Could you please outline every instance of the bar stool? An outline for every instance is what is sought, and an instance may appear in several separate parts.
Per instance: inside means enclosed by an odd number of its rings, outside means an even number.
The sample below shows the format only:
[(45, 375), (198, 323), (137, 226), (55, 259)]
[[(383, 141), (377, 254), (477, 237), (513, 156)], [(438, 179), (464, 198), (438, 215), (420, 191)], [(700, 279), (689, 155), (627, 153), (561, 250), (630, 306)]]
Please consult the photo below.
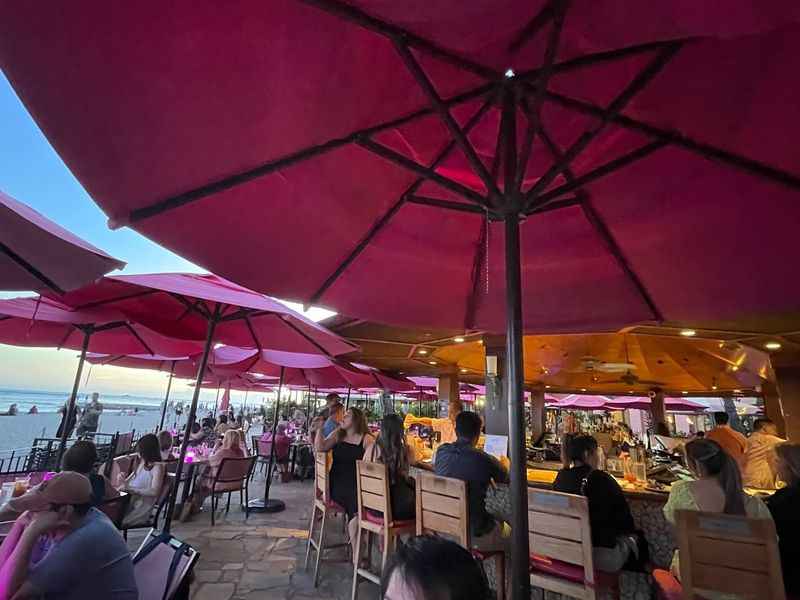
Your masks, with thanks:
[(505, 555), (503, 551), (483, 551), (473, 547), (470, 532), (466, 482), (457, 479), (439, 476), (422, 472), (416, 479), (416, 535), (431, 533), (449, 537), (470, 551), (475, 559), (482, 563), (491, 558), (495, 559), (497, 574), (497, 599), (503, 600), (505, 593)]
[(706, 591), (734, 594), (766, 600), (786, 600), (785, 591), (774, 523), (771, 519), (755, 519), (739, 516), (681, 510), (676, 512), (677, 532), (680, 554), (680, 583), (668, 571), (656, 570), (653, 574), (659, 599), (696, 598)]
[(528, 493), (530, 568), (530, 581), (532, 586), (582, 600), (596, 600), (599, 589), (606, 589), (619, 598), (618, 575), (594, 571), (592, 541), (587, 497), (550, 491), (530, 489)]
[[(308, 535), (308, 541), (304, 567), (307, 571), (312, 548), (316, 551), (313, 580), (314, 587), (318, 587), (319, 567), (323, 553), (327, 550), (349, 546), (348, 543), (325, 545), (326, 526), (328, 517), (343, 516), (344, 530), (347, 530), (347, 520), (345, 508), (331, 500), (330, 493), (329, 471), (326, 452), (315, 452), (315, 489)], [(318, 539), (314, 539), (314, 531), (316, 520), (321, 517)]]
[[(358, 517), (358, 530), (355, 548), (352, 600), (357, 600), (359, 577), (380, 585), (380, 578), (387, 561), (390, 548), (395, 547), (398, 537), (402, 535), (413, 535), (415, 528), (415, 520), (399, 521), (393, 520), (387, 468), (383, 464), (361, 461), (357, 461)], [(359, 566), (361, 556), (362, 532), (367, 534), (369, 541), (369, 549), (371, 550), (373, 536), (377, 535), (382, 539), (383, 547), (381, 565), (381, 572), (377, 574)], [(368, 561), (371, 560), (371, 552), (368, 552)]]

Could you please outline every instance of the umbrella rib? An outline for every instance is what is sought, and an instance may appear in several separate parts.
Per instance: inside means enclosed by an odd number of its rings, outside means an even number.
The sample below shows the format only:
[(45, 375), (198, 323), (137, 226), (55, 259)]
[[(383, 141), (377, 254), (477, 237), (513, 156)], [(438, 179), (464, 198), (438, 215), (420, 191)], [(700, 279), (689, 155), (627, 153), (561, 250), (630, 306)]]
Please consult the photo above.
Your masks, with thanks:
[[(694, 139), (678, 132), (661, 128), (646, 122), (623, 115), (619, 114), (608, 116), (609, 121), (624, 128), (642, 133), (700, 155), (705, 158), (722, 162), (746, 172), (772, 180), (793, 189), (800, 189), (800, 176), (788, 172), (748, 157), (740, 155)], [(549, 90), (544, 93), (546, 100), (581, 113), (601, 118), (605, 118), (606, 111), (602, 107), (558, 93)]]
[(115, 297), (103, 299), (77, 306), (77, 310), (86, 310), (113, 303), (145, 296), (159, 292), (161, 290), (150, 289), (145, 290)]
[(334, 0), (299, 0), (304, 3), (356, 24), (361, 27), (393, 39), (402, 38), (407, 45), (414, 47), (464, 70), (471, 72), (487, 79), (500, 79), (500, 74), (493, 69), (465, 58), (441, 47), (422, 37), (370, 15), (359, 9)]
[(327, 357), (332, 358), (330, 353), (316, 341), (298, 327), (289, 319), (282, 319), (284, 323), (294, 330)]
[(394, 45), (403, 62), (425, 94), (443, 122), (475, 173), (483, 182), (490, 197), (496, 198), (501, 195), (495, 180), (489, 173), (465, 134), (441, 99), (433, 84), (407, 46), (395, 38)]
[(578, 177), (568, 178), (567, 182), (559, 187), (538, 197), (530, 208), (534, 209), (542, 208), (560, 196), (617, 171), (648, 156), (669, 144), (663, 140), (656, 140), (640, 147), (592, 170)]
[(410, 195), (405, 198), (407, 203), (440, 208), (484, 216), (487, 211), (479, 207), (472, 204), (467, 204), (446, 200), (417, 195)]
[(487, 201), (481, 194), (449, 178), (443, 176), (431, 169), (367, 137), (358, 138), (355, 143), (368, 151), (424, 178), (430, 180), (444, 188), (449, 190), (482, 207), (489, 208)]
[(556, 12), (554, 9), (557, 4), (561, 4), (559, 0), (549, 0), (544, 6), (525, 26), (516, 37), (508, 46), (508, 52), (513, 53), (519, 52), (520, 48), (532, 40), (547, 23), (553, 20)]
[(49, 278), (5, 244), (0, 241), (0, 253), (4, 254), (10, 258), (15, 263), (35, 278), (57, 294), (61, 295), (65, 294), (64, 290)]
[(147, 351), (151, 355), (155, 355), (152, 349), (129, 323), (126, 323), (125, 326), (134, 337), (138, 340)]
[[(158, 215), (249, 182), (304, 161), (351, 144), (361, 137), (379, 133), (385, 130), (396, 128), (420, 118), (433, 114), (433, 107), (425, 107), (398, 118), (353, 132), (343, 137), (331, 139), (321, 144), (308, 147), (275, 159), (253, 168), (182, 193), (134, 210), (129, 213), (127, 221), (121, 219), (110, 224), (113, 228), (138, 222)], [(495, 83), (487, 83), (442, 101), (448, 106), (461, 104), (485, 95), (495, 87)]]
[(601, 239), (621, 269), (625, 274), (649, 309), (656, 321), (663, 322), (664, 317), (643, 282), (634, 271), (608, 227), (596, 211), (589, 197), (583, 199), (581, 206), (586, 217), (592, 227)]
[(666, 65), (682, 46), (681, 42), (676, 42), (659, 52), (655, 58), (641, 71), (609, 105), (603, 113), (600, 123), (583, 133), (564, 153), (561, 160), (552, 165), (548, 170), (525, 195), (526, 208), (534, 201), (539, 192), (543, 190), (572, 163), (575, 158), (583, 151), (596, 136), (600, 134), (613, 116), (618, 114)]
[(467, 302), (464, 326), (465, 330), (473, 329), (478, 303), (478, 294), (480, 282), (480, 275), (483, 269), (486, 258), (486, 245), (487, 227), (485, 223), (481, 223), (479, 236), (474, 257), (471, 278), (471, 287)]
[(524, 214), (528, 216), (534, 215), (570, 207), (579, 206), (583, 201), (583, 197), (579, 195), (556, 201), (550, 202), (543, 206), (539, 207), (534, 207), (525, 211)]
[[(397, 201), (369, 230), (345, 259), (323, 283), (320, 287), (310, 298), (310, 304), (317, 303), (332, 285), (366, 248), (380, 231), (387, 225), (407, 201), (413, 203), (412, 196), (425, 181), (425, 177), (419, 177), (406, 189)], [(478, 123), (492, 105), (492, 97), (484, 102), (466, 124), (464, 130), (466, 134)], [(434, 169), (448, 156), (455, 146), (455, 142), (451, 140), (443, 148), (430, 164), (430, 169)]]
[(245, 315), (243, 318), (248, 329), (254, 341), (259, 352), (262, 350), (262, 346), (255, 331), (251, 321), (249, 315)]

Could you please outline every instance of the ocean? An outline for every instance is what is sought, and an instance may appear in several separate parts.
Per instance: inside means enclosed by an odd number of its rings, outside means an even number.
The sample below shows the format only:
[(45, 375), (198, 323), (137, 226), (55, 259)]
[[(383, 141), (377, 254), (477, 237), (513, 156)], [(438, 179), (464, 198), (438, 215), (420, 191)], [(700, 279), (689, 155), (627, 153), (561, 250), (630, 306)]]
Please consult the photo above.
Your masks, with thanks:
[[(55, 413), (69, 399), (70, 391), (59, 392), (0, 388), (0, 413), (7, 412), (11, 404), (17, 404), (18, 414), (26, 414), (35, 405), (40, 413), (49, 412)], [(101, 401), (106, 408), (138, 408), (142, 410), (159, 410), (164, 398), (160, 398), (122, 394), (101, 394)], [(79, 394), (78, 404), (83, 405), (86, 401), (88, 394)]]

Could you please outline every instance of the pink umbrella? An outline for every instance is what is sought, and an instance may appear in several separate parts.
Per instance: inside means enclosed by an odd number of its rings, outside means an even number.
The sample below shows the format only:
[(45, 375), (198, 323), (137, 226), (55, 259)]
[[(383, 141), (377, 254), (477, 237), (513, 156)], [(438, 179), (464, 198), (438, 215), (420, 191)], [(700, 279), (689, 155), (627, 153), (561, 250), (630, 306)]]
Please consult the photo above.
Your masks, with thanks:
[[(195, 418), (200, 389), (214, 342), (236, 345), (334, 355), (355, 350), (356, 346), (276, 301), (213, 275), (179, 274), (152, 274), (103, 278), (95, 283), (65, 295), (63, 301), (77, 308), (112, 307), (166, 335), (186, 339), (206, 339), (198, 363), (195, 387), (176, 473), (176, 480), (180, 480), (191, 430)], [(276, 501), (269, 504), (266, 497), (263, 503), (252, 501), (249, 507), (257, 511), (278, 511), (286, 508), (282, 502)], [(177, 494), (177, 485), (170, 497), (164, 529), (169, 532)]]
[(189, 354), (199, 352), (202, 345), (193, 341), (171, 339), (134, 322), (118, 311), (105, 308), (95, 308), (76, 310), (46, 297), (25, 297), (0, 300), (0, 343), (22, 346), (67, 348), (80, 349), (81, 353), (71, 394), (64, 414), (60, 450), (62, 454), (69, 434), (83, 366), (89, 351), (98, 352), (123, 351), (133, 353)]
[(550, 408), (561, 409), (596, 410), (602, 410), (606, 408), (609, 398), (602, 396), (591, 396), (571, 394), (561, 398), (554, 398), (546, 402)]
[(96, 279), (113, 270), (124, 268), (125, 263), (110, 256), (51, 221), (30, 207), (0, 192), (0, 291), (47, 291), (58, 294), (77, 288)]
[[(78, 7), (41, 13), (34, 3), (6, 2), (0, 10), (0, 66), (61, 156), (115, 225), (130, 226), (196, 263), (256, 289), (310, 303), (324, 303), (344, 313), (378, 322), (507, 332), (511, 461), (513, 600), (529, 597), (523, 386), (522, 333), (616, 328), (638, 321), (769, 323), (776, 316), (792, 330), (800, 286), (793, 264), (795, 225), (800, 217), (800, 157), (791, 141), (800, 138), (800, 81), (790, 70), (800, 52), (800, 15), (796, 2), (741, 0), (712, 3), (588, 1), (510, 0), (407, 2), (325, 0), (240, 2), (219, 11), (215, 2), (159, 4), (156, 10), (132, 2), (110, 13), (99, 0), (87, 0)], [(719, 238), (750, 240), (754, 221), (770, 235), (770, 244), (726, 243)], [(410, 284), (426, 293), (397, 293)]]

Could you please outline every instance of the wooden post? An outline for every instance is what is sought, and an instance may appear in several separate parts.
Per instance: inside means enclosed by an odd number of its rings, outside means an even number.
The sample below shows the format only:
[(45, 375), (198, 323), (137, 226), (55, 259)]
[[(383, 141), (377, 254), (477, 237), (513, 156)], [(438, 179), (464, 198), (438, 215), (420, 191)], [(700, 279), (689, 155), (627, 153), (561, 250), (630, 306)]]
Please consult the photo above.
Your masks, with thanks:
[(459, 382), (456, 373), (440, 374), (438, 384), (438, 396), (440, 402), (445, 401), (448, 407), (448, 418), (453, 422), (457, 416), (463, 409), (463, 405), (460, 398)]
[(530, 411), (531, 433), (530, 441), (535, 445), (545, 431), (545, 396), (543, 387), (536, 387), (531, 392)]
[(664, 396), (664, 392), (660, 388), (656, 388), (653, 390), (654, 394), (651, 401), (651, 407), (652, 427), (654, 432), (657, 432), (659, 428), (658, 424), (662, 423), (666, 428), (667, 424)]

